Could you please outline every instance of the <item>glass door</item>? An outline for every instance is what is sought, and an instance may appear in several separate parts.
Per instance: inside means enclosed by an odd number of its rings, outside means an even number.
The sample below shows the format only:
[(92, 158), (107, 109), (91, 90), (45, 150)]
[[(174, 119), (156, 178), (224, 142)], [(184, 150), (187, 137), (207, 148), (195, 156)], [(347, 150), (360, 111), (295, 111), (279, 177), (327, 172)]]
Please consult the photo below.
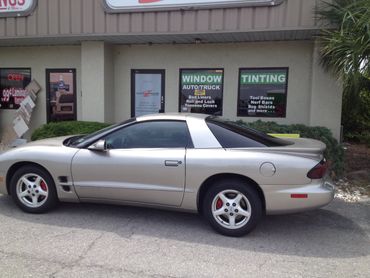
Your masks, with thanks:
[(47, 97), (47, 122), (56, 121), (73, 121), (77, 119), (76, 106), (76, 69), (46, 69)]
[(131, 116), (133, 117), (150, 114), (160, 113), (164, 113), (165, 101), (165, 70), (132, 70), (131, 75)]

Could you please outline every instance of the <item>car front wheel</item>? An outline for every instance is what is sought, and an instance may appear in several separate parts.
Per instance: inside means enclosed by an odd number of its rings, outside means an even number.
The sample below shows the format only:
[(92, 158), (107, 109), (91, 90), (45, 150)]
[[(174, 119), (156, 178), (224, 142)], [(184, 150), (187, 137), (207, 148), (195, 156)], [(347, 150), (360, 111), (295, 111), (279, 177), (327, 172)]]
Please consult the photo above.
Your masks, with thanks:
[(203, 204), (203, 211), (204, 215), (215, 230), (223, 235), (236, 237), (245, 235), (255, 228), (262, 215), (262, 203), (258, 194), (254, 188), (237, 180), (226, 180), (213, 185), (206, 194)]
[(31, 213), (42, 213), (48, 211), (57, 205), (58, 200), (54, 182), (49, 173), (43, 169), (32, 165), (33, 166), (24, 166), (18, 169), (13, 176), (10, 183), (11, 194), (14, 201), (23, 211)]

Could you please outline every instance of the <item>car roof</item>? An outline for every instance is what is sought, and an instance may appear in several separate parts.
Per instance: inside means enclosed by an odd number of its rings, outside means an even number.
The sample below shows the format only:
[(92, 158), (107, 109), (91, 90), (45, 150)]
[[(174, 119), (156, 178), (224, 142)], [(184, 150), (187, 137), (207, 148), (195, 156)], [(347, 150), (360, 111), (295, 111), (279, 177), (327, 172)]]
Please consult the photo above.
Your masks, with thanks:
[(188, 113), (159, 113), (157, 114), (152, 114), (148, 115), (140, 116), (136, 118), (136, 121), (140, 121), (157, 120), (185, 120), (188, 118), (206, 119), (209, 115), (204, 114)]

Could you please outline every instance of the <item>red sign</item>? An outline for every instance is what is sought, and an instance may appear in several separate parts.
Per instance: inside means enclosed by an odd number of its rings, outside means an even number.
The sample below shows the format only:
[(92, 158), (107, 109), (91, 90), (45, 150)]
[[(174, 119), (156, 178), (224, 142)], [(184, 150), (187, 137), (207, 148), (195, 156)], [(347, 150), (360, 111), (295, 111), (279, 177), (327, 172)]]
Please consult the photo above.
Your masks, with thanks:
[(0, 0), (0, 8), (4, 9), (15, 8), (20, 7), (25, 5), (26, 0)]
[(21, 103), (28, 94), (27, 90), (24, 88), (29, 84), (31, 80), (31, 70), (28, 68), (20, 68), (10, 69), (0, 68), (0, 109), (18, 109)]
[(25, 16), (32, 12), (36, 5), (37, 0), (0, 0), (0, 17), (24, 16)]
[(24, 76), (23, 74), (11, 73), (12, 74), (8, 74), (8, 81), (22, 81), (24, 80)]

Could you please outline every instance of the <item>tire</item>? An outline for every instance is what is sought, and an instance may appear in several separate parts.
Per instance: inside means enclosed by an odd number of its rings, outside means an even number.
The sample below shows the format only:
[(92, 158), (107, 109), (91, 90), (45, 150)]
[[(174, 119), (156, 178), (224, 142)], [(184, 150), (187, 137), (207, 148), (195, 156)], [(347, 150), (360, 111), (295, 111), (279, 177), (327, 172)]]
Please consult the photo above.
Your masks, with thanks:
[(222, 180), (212, 185), (206, 193), (203, 202), (202, 212), (214, 230), (223, 235), (234, 237), (238, 237), (246, 235), (255, 228), (262, 216), (263, 209), (261, 200), (256, 190), (252, 187), (237, 179), (230, 179), (226, 180)]
[(58, 203), (58, 199), (55, 184), (49, 173), (40, 167), (31, 165), (27, 166), (23, 166), (17, 170), (11, 179), (10, 186), (11, 196), (18, 207), (22, 210), (29, 213), (44, 213), (54, 208)]

